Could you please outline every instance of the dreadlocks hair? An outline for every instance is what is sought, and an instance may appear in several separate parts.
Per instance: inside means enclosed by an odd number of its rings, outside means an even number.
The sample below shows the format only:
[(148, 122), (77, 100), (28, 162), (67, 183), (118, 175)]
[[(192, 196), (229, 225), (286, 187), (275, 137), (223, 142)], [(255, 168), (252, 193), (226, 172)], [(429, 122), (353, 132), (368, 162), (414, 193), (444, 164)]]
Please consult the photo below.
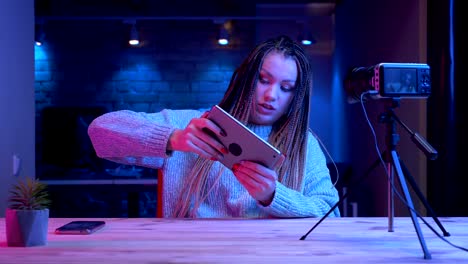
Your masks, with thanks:
[[(306, 160), (307, 134), (309, 126), (309, 103), (312, 84), (312, 74), (309, 60), (302, 47), (287, 36), (282, 35), (263, 42), (257, 45), (232, 75), (229, 86), (218, 106), (228, 112), (242, 123), (247, 124), (250, 116), (256, 85), (265, 57), (272, 52), (276, 52), (294, 60), (297, 66), (298, 74), (295, 87), (295, 94), (287, 112), (278, 120), (274, 123), (268, 141), (285, 155), (286, 159), (280, 167), (276, 169), (278, 176), (278, 181), (290, 188), (299, 191), (303, 188), (304, 166)], [(174, 213), (174, 217), (194, 217), (199, 206), (215, 186), (207, 186), (207, 178), (214, 161), (199, 157), (185, 185), (188, 189), (182, 193)], [(222, 169), (218, 174), (218, 180), (222, 173)]]

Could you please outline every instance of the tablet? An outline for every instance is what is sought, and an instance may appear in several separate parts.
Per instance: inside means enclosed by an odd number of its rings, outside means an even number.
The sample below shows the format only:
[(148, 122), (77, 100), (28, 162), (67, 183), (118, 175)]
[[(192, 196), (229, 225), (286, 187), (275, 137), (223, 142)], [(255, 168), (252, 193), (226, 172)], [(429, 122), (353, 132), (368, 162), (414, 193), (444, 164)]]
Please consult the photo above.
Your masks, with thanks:
[(217, 136), (209, 130), (207, 132), (217, 139), (228, 149), (229, 153), (224, 155), (224, 158), (220, 162), (230, 169), (231, 169), (233, 165), (243, 160), (258, 162), (271, 169), (273, 169), (280, 165), (283, 160), (281, 152), (266, 141), (261, 138), (216, 104), (211, 109), (206, 117), (215, 123), (225, 131), (226, 135), (225, 137)]

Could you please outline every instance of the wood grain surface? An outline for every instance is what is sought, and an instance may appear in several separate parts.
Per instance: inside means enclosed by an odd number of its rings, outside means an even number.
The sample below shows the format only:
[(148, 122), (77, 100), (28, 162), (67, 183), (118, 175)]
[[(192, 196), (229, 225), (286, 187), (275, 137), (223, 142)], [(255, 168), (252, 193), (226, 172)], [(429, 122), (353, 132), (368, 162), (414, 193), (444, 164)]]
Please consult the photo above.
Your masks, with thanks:
[[(62, 264), (83, 263), (210, 263), (364, 263), (468, 263), (468, 252), (456, 248), (441, 239), (420, 220), (421, 228), (431, 259), (424, 259), (423, 251), (410, 217), (394, 217), (394, 232), (388, 232), (388, 219), (384, 217), (368, 218), (360, 217), (352, 218), (327, 218), (303, 240), (299, 239), (320, 219), (314, 218), (288, 219), (180, 219), (146, 218), (111, 219), (95, 218), (53, 218), (49, 220), (48, 244), (44, 246), (23, 248), (7, 247), (4, 218), (0, 218), (0, 264), (29, 263), (58, 263)], [(54, 233), (55, 228), (74, 220), (106, 220), (106, 226), (96, 233), (89, 235), (59, 235)], [(468, 248), (468, 218), (461, 218), (439, 218), (443, 226), (452, 236), (442, 237), (455, 245)], [(432, 218), (424, 218), (438, 233), (442, 233)]]

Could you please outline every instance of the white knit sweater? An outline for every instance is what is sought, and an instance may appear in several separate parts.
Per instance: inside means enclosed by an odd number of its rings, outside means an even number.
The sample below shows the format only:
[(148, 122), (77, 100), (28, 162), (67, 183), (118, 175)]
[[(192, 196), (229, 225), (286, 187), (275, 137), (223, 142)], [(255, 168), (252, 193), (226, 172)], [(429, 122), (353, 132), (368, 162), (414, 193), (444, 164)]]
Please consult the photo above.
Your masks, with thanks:
[[(166, 148), (169, 137), (173, 130), (184, 128), (192, 118), (201, 116), (202, 112), (195, 110), (165, 110), (158, 113), (144, 113), (125, 110), (107, 113), (95, 119), (88, 128), (88, 133), (98, 156), (118, 163), (162, 169), (164, 177), (163, 184), (163, 217), (172, 217), (176, 202), (185, 188), (184, 183), (197, 157), (197, 154), (174, 151), (171, 156), (167, 156)], [(292, 190), (277, 181), (275, 193), (272, 203), (268, 206), (263, 206), (251, 197), (247, 191), (237, 180), (231, 171), (216, 161), (208, 177), (209, 186), (218, 174), (220, 169), (224, 168), (222, 175), (215, 187), (201, 205), (195, 216), (211, 218), (232, 217), (257, 218), (282, 217), (319, 217), (324, 215), (339, 201), (338, 193), (331, 181), (325, 158), (316, 138), (310, 133), (308, 143), (304, 183), (301, 191)], [(271, 130), (271, 126), (248, 125), (256, 134), (266, 140)], [(329, 216), (340, 216), (338, 206)]]

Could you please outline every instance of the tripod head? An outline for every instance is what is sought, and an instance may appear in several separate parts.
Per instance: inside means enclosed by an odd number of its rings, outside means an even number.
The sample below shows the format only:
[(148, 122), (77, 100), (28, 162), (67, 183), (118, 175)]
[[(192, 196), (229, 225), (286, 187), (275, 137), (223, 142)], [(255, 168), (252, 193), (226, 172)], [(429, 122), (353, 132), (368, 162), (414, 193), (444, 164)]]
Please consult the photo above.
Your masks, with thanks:
[(418, 133), (413, 131), (404, 123), (403, 123), (395, 113), (393, 109), (397, 108), (400, 104), (400, 98), (391, 98), (388, 106), (386, 112), (382, 113), (379, 118), (379, 122), (386, 123), (388, 124), (388, 133), (387, 138), (390, 149), (394, 149), (399, 139), (399, 136), (396, 132), (395, 120), (410, 134), (410, 137), (413, 142), (430, 160), (435, 160), (438, 156), (438, 152)]

